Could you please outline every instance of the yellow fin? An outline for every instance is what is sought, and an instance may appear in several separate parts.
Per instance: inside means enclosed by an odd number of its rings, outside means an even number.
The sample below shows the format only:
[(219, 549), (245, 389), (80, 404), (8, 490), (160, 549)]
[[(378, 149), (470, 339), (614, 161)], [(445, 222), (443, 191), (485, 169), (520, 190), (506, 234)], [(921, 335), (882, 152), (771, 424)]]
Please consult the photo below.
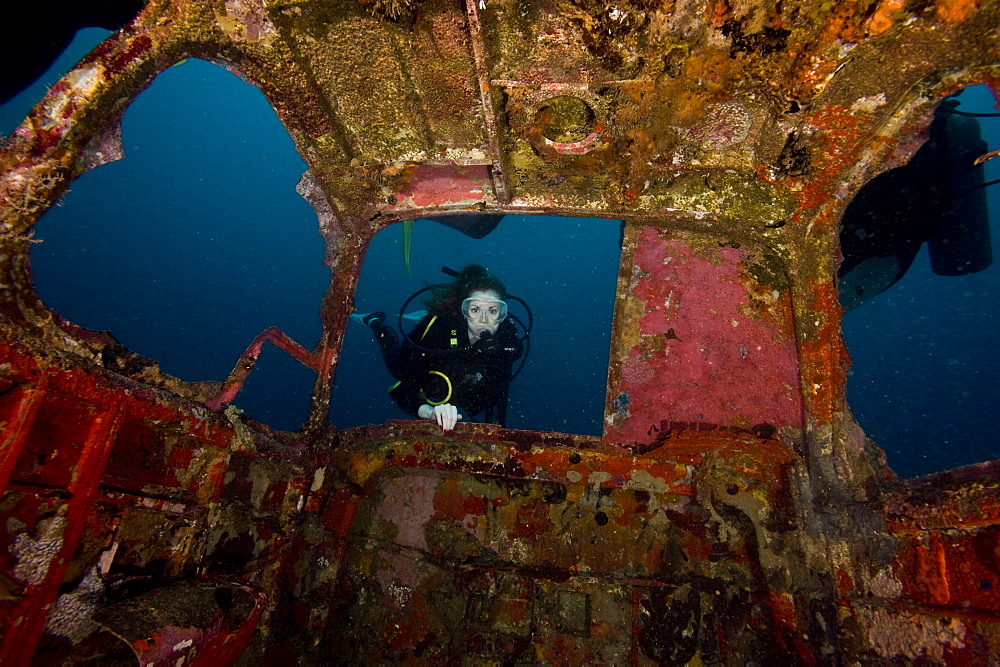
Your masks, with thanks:
[(410, 251), (412, 239), (412, 231), (415, 220), (407, 220), (402, 223), (403, 239), (403, 262), (408, 276), (412, 276), (410, 261)]

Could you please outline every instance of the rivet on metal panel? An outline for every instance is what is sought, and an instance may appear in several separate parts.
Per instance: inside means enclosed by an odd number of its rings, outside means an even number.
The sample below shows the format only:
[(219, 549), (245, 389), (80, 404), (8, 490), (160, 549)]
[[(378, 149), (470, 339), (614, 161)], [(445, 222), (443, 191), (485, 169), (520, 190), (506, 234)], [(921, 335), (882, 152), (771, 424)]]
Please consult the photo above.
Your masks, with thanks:
[(594, 108), (586, 101), (578, 97), (569, 95), (556, 95), (543, 100), (539, 105), (533, 119), (533, 125), (538, 128), (545, 143), (557, 152), (563, 154), (585, 154), (599, 145), (604, 134), (604, 123), (599, 122)]

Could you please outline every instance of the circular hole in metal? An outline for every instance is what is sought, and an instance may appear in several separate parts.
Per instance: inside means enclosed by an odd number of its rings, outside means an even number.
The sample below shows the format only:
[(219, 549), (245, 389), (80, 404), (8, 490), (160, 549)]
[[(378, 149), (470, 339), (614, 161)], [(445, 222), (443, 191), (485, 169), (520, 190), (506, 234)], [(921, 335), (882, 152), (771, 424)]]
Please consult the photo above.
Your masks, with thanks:
[(551, 141), (559, 143), (574, 143), (584, 139), (594, 132), (597, 124), (595, 112), (586, 102), (576, 97), (563, 95), (546, 99), (539, 107), (535, 115), (535, 124), (541, 126), (543, 136)]

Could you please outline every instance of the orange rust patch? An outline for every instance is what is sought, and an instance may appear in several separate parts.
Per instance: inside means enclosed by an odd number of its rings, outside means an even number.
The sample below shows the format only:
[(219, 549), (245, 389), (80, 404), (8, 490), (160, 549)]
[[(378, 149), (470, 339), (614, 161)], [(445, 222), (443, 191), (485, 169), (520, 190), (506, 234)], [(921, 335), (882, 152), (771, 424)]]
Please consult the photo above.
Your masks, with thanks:
[[(858, 2), (841, 2), (832, 4), (833, 8), (827, 16), (825, 25), (818, 37), (818, 44), (829, 45), (839, 41), (852, 42), (861, 41), (864, 37), (864, 29), (855, 18), (866, 9)], [(816, 20), (822, 20), (818, 15)]]
[[(528, 455), (517, 456), (521, 461), (523, 467), (530, 472), (534, 472), (540, 467), (554, 473), (560, 474), (572, 467), (569, 464), (569, 452), (562, 450), (545, 450), (538, 452), (533, 452)], [(576, 464), (580, 472), (584, 472), (585, 468), (582, 464)]]
[(509, 535), (514, 538), (532, 538), (544, 532), (551, 524), (548, 517), (548, 506), (539, 500), (534, 500), (517, 508), (517, 517), (510, 531)]
[(869, 22), (869, 34), (872, 36), (877, 36), (889, 30), (895, 21), (900, 16), (905, 4), (905, 0), (887, 0), (880, 4), (878, 9)]
[(838, 569), (836, 572), (836, 578), (838, 590), (841, 595), (846, 595), (852, 592), (855, 588), (854, 582), (846, 571), (842, 569)]
[(976, 0), (941, 0), (936, 4), (937, 12), (941, 19), (947, 22), (957, 22), (962, 21), (970, 17), (977, 10), (977, 4)]
[(814, 338), (801, 344), (804, 374), (807, 384), (805, 395), (810, 402), (810, 409), (817, 420), (822, 423), (830, 421), (834, 412), (838, 409), (845, 393), (846, 381), (846, 371), (849, 361), (840, 333), (839, 324), (839, 314), (840, 310), (836, 288), (831, 283), (818, 283), (813, 288), (812, 310), (821, 321), (814, 333)]
[(459, 480), (454, 477), (448, 477), (439, 485), (434, 494), (433, 505), (435, 511), (434, 519), (456, 518), (461, 519), (466, 516), (465, 506), (466, 496), (459, 487)]
[(773, 611), (774, 617), (777, 622), (788, 628), (794, 628), (796, 624), (795, 605), (788, 594), (782, 594), (772, 590), (768, 592)]
[(642, 470), (647, 472), (654, 478), (666, 481), (672, 493), (684, 494), (693, 492), (689, 484), (678, 484), (687, 474), (686, 466), (673, 462), (658, 461), (640, 458), (632, 459), (623, 457), (606, 460), (600, 469), (612, 475), (612, 479), (619, 476), (623, 479), (632, 479), (635, 471)]
[(616, 524), (624, 528), (633, 528), (640, 525), (640, 517), (649, 519), (648, 502), (641, 501), (633, 494), (621, 494), (616, 500), (621, 511), (612, 518)]
[(950, 597), (949, 574), (943, 546), (940, 539), (934, 538), (929, 547), (919, 546), (915, 549), (918, 579), (931, 604), (943, 605), (949, 603)]
[(793, 215), (797, 219), (813, 217), (811, 211), (828, 201), (851, 166), (857, 159), (859, 152), (858, 142), (861, 135), (860, 120), (853, 115), (846, 106), (830, 106), (823, 108), (808, 120), (820, 130), (816, 135), (818, 149), (812, 160), (812, 171), (807, 178), (802, 179), (801, 186), (796, 195), (800, 205), (799, 210)]

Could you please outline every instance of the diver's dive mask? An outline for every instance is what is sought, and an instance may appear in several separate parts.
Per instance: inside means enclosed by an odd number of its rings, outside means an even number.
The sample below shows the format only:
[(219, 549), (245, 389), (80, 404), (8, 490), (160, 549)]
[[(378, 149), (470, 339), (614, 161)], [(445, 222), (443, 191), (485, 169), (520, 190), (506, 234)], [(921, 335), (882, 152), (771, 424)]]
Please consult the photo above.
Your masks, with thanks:
[(469, 322), (474, 324), (497, 325), (507, 317), (508, 311), (506, 302), (493, 296), (481, 294), (476, 294), (465, 299), (461, 305), (462, 314)]

